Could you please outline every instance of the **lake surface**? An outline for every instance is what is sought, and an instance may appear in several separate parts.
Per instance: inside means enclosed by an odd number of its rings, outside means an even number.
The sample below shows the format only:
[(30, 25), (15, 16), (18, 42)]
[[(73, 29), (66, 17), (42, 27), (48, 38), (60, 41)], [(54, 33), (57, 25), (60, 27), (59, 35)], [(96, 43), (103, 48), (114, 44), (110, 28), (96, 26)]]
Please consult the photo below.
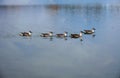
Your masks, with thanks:
[[(101, 6), (97, 5), (93, 6), (85, 5), (80, 6), (74, 5), (54, 5), (46, 6), (48, 5), (44, 6), (0, 6), (0, 78), (120, 78), (120, 34), (120, 7), (110, 6)], [(84, 40), (80, 42), (80, 39), (72, 39), (68, 37), (66, 38), (68, 39), (62, 39), (54, 37), (52, 39), (48, 38), (43, 38), (39, 36), (41, 33), (46, 32), (53, 31), (54, 34), (58, 33), (62, 33), (67, 30), (68, 34), (74, 33), (78, 33), (82, 30), (87, 29), (92, 29), (93, 27), (96, 29), (94, 35), (95, 33), (95, 38), (91, 35), (83, 35), (82, 39)], [(18, 35), (21, 32), (28, 31), (30, 30), (33, 32), (31, 37), (22, 37)]]

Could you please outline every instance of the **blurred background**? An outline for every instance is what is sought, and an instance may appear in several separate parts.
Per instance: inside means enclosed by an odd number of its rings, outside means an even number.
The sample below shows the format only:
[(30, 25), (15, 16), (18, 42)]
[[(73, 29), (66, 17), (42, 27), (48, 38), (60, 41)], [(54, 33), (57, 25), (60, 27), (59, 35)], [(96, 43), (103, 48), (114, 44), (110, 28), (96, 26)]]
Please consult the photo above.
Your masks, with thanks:
[[(120, 78), (120, 47), (119, 49), (120, 43), (120, 35), (119, 37), (120, 29), (120, 0), (0, 0), (0, 78)], [(87, 35), (83, 34), (82, 41), (78, 38), (79, 39), (72, 39), (68, 36), (67, 39), (55, 38), (57, 37), (49, 38), (44, 38), (40, 37), (40, 33), (46, 32), (53, 31), (53, 34), (62, 33), (67, 30), (69, 36), (72, 33), (78, 33), (82, 30), (87, 29), (92, 29), (93, 27), (96, 29), (94, 35), (96, 36), (91, 35)], [(31, 37), (24, 37), (18, 36), (20, 32), (28, 31), (30, 30), (33, 32)]]

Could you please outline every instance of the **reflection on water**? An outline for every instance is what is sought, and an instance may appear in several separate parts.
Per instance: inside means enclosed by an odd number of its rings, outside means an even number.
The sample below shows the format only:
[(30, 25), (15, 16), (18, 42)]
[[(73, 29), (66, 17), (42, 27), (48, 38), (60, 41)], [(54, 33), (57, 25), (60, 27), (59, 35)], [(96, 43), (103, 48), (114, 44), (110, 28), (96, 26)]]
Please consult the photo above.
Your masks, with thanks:
[[(119, 43), (120, 37), (119, 35), (120, 31), (120, 21), (119, 23), (120, 17), (120, 8), (117, 6), (104, 6), (100, 4), (95, 4), (97, 5), (61, 5), (29, 6), (0, 6), (0, 78), (81, 78), (79, 77), (86, 78), (119, 78), (120, 68), (120, 64), (119, 60), (120, 50), (119, 45), (120, 47), (120, 41)], [(78, 33), (83, 30), (86, 29), (90, 29), (94, 27), (97, 29), (94, 34), (88, 35), (83, 34), (83, 36), (81, 40), (80, 38), (74, 39), (69, 38), (71, 37), (61, 38), (52, 37), (46, 38), (40, 37), (40, 33), (51, 31), (56, 34), (57, 33), (66, 31), (69, 32), (69, 35), (73, 33)], [(32, 30), (32, 33), (33, 32), (31, 37), (23, 37), (19, 36), (19, 32), (25, 31), (29, 31), (27, 30)]]

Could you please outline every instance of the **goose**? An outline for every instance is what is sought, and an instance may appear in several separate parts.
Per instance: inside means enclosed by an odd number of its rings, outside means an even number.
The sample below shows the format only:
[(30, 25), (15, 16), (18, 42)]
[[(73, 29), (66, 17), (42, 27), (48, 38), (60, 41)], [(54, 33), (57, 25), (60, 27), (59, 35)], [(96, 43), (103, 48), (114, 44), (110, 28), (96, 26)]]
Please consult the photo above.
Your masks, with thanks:
[(94, 33), (96, 29), (94, 28), (90, 29), (92, 30), (86, 30), (82, 31), (82, 33), (87, 34), (93, 34)]
[(30, 32), (22, 32), (18, 35), (23, 36), (31, 36), (32, 35), (32, 31), (28, 31)]
[(71, 34), (70, 37), (73, 38), (77, 38), (82, 37), (82, 31), (78, 34)]
[(67, 37), (68, 32), (64, 32), (63, 34), (56, 34), (56, 37), (61, 38)]
[(44, 37), (52, 37), (53, 36), (53, 32), (50, 32), (46, 33), (41, 33), (41, 35), (39, 36)]

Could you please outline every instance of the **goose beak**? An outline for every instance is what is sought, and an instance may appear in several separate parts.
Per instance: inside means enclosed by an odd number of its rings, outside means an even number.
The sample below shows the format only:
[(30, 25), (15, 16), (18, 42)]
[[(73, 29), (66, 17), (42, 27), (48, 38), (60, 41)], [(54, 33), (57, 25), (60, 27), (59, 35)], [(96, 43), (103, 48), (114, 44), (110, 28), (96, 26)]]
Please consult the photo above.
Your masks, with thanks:
[(32, 33), (32, 31), (28, 31), (31, 33)]
[(84, 33), (84, 31), (79, 31), (82, 33)]

